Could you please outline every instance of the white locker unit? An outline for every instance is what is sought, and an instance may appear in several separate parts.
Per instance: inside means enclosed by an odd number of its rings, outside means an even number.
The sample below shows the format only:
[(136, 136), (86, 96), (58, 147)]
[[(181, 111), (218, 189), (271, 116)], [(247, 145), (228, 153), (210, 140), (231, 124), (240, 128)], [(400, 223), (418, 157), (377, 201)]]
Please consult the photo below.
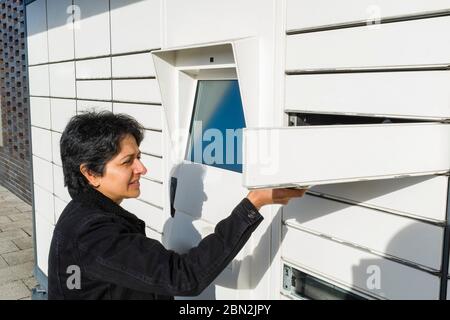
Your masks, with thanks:
[(35, 218), (36, 235), (37, 233), (36, 241), (35, 246), (36, 244), (37, 258), (37, 264), (41, 272), (46, 276), (48, 276), (48, 256), (52, 237), (54, 228), (54, 225), (41, 216), (39, 212), (35, 210), (34, 214)]
[(28, 68), (30, 92), (30, 96), (49, 96), (49, 69), (48, 65), (40, 65), (36, 66), (31, 66)]
[(52, 124), (51, 129), (56, 132), (62, 133), (67, 124), (72, 116), (76, 115), (76, 100), (70, 99), (58, 99), (52, 98), (51, 100), (50, 98), (52, 120)]
[(358, 206), (346, 204), (314, 196), (306, 195), (300, 200), (293, 200), (283, 211), (283, 222), (291, 228), (316, 232), (333, 239), (370, 250), (383, 255), (408, 261), (429, 269), (440, 270), (444, 231), (441, 227), (399, 216)]
[(64, 62), (62, 63), (55, 63), (49, 65), (50, 91), (50, 96), (58, 98), (76, 98), (75, 79), (75, 62)]
[(48, 192), (53, 193), (54, 188), (53, 185), (53, 178), (52, 163), (41, 158), (33, 155), (33, 162), (35, 170), (33, 172), (33, 179), (36, 185), (41, 187)]
[(74, 18), (75, 58), (83, 58), (99, 56), (110, 54), (111, 50), (110, 29), (109, 0), (103, 0), (93, 1), (85, 0), (74, 0), (73, 2), (75, 10)]
[(88, 79), (111, 78), (111, 58), (100, 58), (98, 59), (92, 59), (76, 61), (77, 76), (77, 80)]
[[(448, 186), (448, 177), (444, 175), (440, 176), (428, 176), (408, 177), (396, 179), (385, 179), (360, 182), (320, 185), (310, 189), (310, 194), (320, 195), (326, 198), (337, 200), (353, 204), (358, 204), (367, 207), (392, 212), (397, 214), (438, 223), (445, 223), (446, 217)], [(422, 201), (425, 194), (428, 201)]]
[[(446, 84), (450, 82), (450, 71), (445, 71), (406, 71), (402, 72), (353, 73), (339, 74), (320, 74), (286, 75), (286, 94), (285, 111), (295, 111), (368, 115), (382, 115), (396, 117), (432, 119), (448, 119), (450, 115), (450, 98)], [(353, 89), (358, 86), (358, 90)]]
[(447, 65), (450, 48), (450, 40), (441, 41), (440, 37), (432, 36), (448, 28), (449, 16), (435, 18), (414, 20), (382, 24), (377, 28), (360, 27), (339, 29), (327, 31), (291, 35), (286, 38), (286, 70), (344, 69), (377, 68), (385, 68), (430, 65)]
[[(31, 65), (48, 62), (48, 46), (47, 29), (46, 0), (38, 0), (26, 6), (27, 18), (26, 16), (27, 34), (28, 60), (29, 65)], [(31, 74), (31, 70), (29, 70), (29, 74)], [(28, 80), (31, 84), (31, 79)]]
[(449, 299), (448, 201), (450, 162), (450, 98), (449, 91), (450, 40), (445, 35), (450, 26), (450, 0), (340, 0), (230, 0), (226, 1), (144, 0), (35, 0), (26, 2), (27, 34), (37, 253), (37, 270), (46, 275), (49, 244), (55, 223), (71, 198), (64, 186), (59, 140), (69, 118), (86, 111), (103, 110), (131, 115), (143, 125), (146, 134), (140, 146), (141, 160), (149, 172), (141, 178), (139, 199), (126, 199), (121, 205), (145, 222), (147, 236), (160, 241), (168, 248), (184, 253), (213, 231), (216, 224), (228, 215), (252, 188), (309, 187), (305, 196), (284, 206), (266, 206), (260, 210), (265, 218), (246, 245), (211, 285), (200, 296), (187, 299)]
[(112, 56), (112, 71), (113, 77), (119, 78), (120, 77), (155, 77), (155, 72), (151, 54), (150, 52), (144, 53), (133, 54), (122, 56)]
[(51, 125), (50, 100), (51, 99), (47, 98), (31, 97), (30, 100), (31, 125), (34, 126), (47, 129), (50, 129)]
[[(287, 244), (281, 249), (284, 259), (316, 274), (324, 276), (341, 284), (354, 287), (360, 291), (370, 294), (377, 298), (398, 299), (437, 299), (439, 295), (439, 289), (440, 283), (439, 278), (430, 274), (387, 259), (383, 259), (376, 255), (329, 240), (313, 234), (286, 227), (283, 231), (284, 240)], [(371, 266), (380, 273), (380, 285), (369, 286)]]
[(157, 206), (141, 200), (135, 199), (126, 199), (123, 203), (123, 207), (130, 212), (134, 213), (147, 224), (145, 225), (157, 232), (162, 234), (164, 229), (165, 218), (163, 209)]
[[(68, 10), (72, 9), (72, 0), (47, 0), (47, 16), (48, 38), (48, 46), (49, 62), (55, 62), (74, 59), (74, 37), (72, 25), (72, 17), (68, 14)], [(45, 14), (41, 16), (45, 18)]]
[(52, 151), (53, 163), (57, 165), (62, 167), (62, 163), (60, 151), (60, 141), (62, 134), (57, 132), (51, 132), (52, 144)]
[(68, 202), (65, 201), (61, 199), (57, 196), (56, 195), (53, 197), (54, 203), (54, 220), (56, 225), (56, 221), (57, 222), (65, 207), (67, 206)]
[(114, 112), (119, 113), (126, 113), (138, 119), (143, 119), (139, 122), (146, 128), (155, 131), (161, 131), (163, 126), (163, 121), (162, 106), (158, 105), (135, 104), (127, 103), (114, 103)]
[(286, 0), (287, 13), (286, 18), (287, 22), (286, 31), (310, 29), (336, 25), (343, 25), (351, 23), (360, 22), (371, 25), (376, 23), (383, 19), (397, 17), (397, 18), (434, 12), (444, 11), (450, 9), (450, 2), (447, 0), (423, 1), (419, 0), (408, 1), (372, 0), (346, 0), (338, 2), (330, 0)]

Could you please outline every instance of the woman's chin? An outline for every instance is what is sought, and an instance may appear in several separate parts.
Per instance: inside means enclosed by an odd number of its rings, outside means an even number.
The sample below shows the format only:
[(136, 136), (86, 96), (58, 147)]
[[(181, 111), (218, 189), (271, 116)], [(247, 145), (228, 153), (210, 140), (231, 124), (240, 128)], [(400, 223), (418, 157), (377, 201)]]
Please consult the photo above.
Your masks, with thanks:
[(139, 197), (141, 192), (140, 191), (139, 189), (135, 190), (131, 190), (129, 194), (129, 198), (135, 198)]

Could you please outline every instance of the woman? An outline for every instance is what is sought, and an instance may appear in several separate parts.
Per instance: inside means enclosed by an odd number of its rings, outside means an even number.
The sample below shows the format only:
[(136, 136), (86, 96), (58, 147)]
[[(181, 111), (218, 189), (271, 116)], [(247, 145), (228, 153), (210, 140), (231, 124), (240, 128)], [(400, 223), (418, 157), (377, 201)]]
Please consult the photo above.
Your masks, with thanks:
[(198, 295), (214, 280), (236, 255), (262, 220), (259, 210), (264, 205), (274, 203), (286, 204), (290, 198), (303, 196), (304, 190), (272, 189), (252, 191), (239, 203), (228, 217), (217, 224), (215, 232), (206, 237), (186, 254), (178, 254), (165, 248), (158, 241), (145, 237), (145, 223), (119, 206), (123, 199), (139, 197), (139, 178), (148, 172), (140, 160), (139, 146), (143, 138), (143, 127), (130, 117), (109, 112), (89, 112), (73, 117), (63, 132), (60, 143), (65, 183), (72, 198), (62, 213), (55, 227), (49, 255), (48, 286), (49, 299), (173, 299), (174, 295)]

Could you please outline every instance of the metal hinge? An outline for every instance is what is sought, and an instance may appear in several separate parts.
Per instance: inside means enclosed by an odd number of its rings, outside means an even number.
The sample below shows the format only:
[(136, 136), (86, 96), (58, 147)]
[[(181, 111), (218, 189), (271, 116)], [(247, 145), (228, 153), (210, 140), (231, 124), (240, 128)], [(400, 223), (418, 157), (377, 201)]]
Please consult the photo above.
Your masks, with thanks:
[(290, 266), (284, 265), (283, 270), (283, 289), (287, 291), (291, 291), (292, 281), (292, 269)]

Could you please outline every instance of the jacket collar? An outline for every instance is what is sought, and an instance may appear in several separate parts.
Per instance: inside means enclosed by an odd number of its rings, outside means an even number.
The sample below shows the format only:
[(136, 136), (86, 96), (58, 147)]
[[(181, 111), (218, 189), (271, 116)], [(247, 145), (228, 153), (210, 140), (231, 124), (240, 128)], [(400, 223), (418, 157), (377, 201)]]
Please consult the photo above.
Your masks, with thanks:
[(135, 215), (122, 208), (122, 207), (106, 196), (100, 192), (90, 187), (87, 190), (87, 191), (79, 193), (73, 196), (73, 200), (77, 202), (81, 202), (100, 209), (103, 211), (113, 213), (121, 216), (129, 220), (140, 221)]

